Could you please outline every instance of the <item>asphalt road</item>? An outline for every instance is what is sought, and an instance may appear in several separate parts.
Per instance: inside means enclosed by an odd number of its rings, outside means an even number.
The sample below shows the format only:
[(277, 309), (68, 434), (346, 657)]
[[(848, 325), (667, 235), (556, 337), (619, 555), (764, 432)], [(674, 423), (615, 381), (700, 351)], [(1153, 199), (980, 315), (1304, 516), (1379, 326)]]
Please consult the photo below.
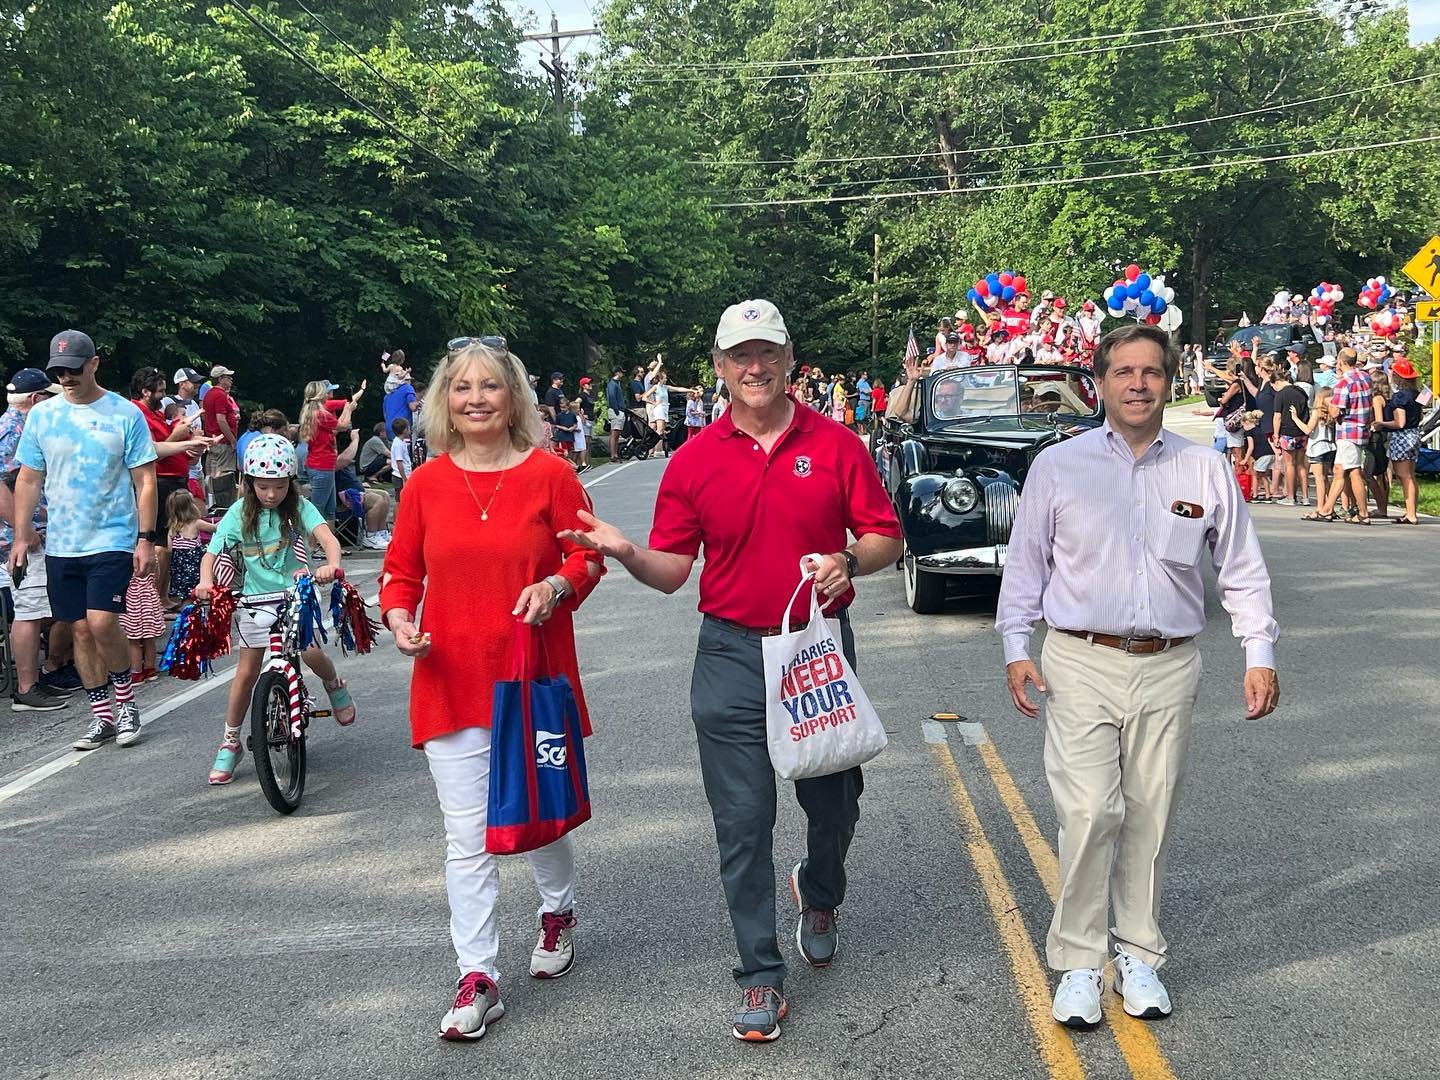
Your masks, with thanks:
[[(342, 662), (361, 709), (354, 729), (312, 728), (309, 786), (300, 812), (282, 819), (263, 802), (248, 759), (230, 788), (206, 787), (225, 691), (218, 686), (160, 716), (135, 749), (106, 748), (47, 776), (33, 770), (79, 730), (79, 719), (5, 717), (0, 775), (0, 1018), (0, 1076), (81, 1078), (482, 1076), (535, 1077), (885, 1077), (1422, 1078), (1435, 1077), (1434, 982), (1440, 965), (1437, 687), (1428, 672), (1440, 623), (1424, 589), (1434, 546), (1431, 529), (1301, 524), (1291, 509), (1257, 507), (1281, 624), (1282, 709), (1259, 723), (1243, 719), (1240, 647), (1213, 615), (1185, 800), (1170, 861), (1164, 920), (1175, 960), (1165, 971), (1177, 1012), (1153, 1027), (1132, 1021), (1073, 1036), (1045, 1020), (1050, 986), (1038, 963), (1048, 916), (1055, 822), (1041, 767), (1042, 728), (1008, 706), (992, 611), (972, 600), (929, 618), (906, 610), (898, 572), (865, 579), (854, 610), (863, 681), (891, 731), (891, 747), (869, 767), (837, 965), (814, 972), (792, 955), (791, 1016), (778, 1043), (756, 1048), (730, 1039), (732, 948), (686, 702), (697, 620), (693, 585), (667, 598), (613, 570), (584, 608), (578, 643), (597, 733), (587, 746), (596, 818), (579, 831), (580, 890), (577, 968), (548, 985), (525, 976), (536, 901), (524, 859), (502, 868), (502, 985), (510, 1014), (478, 1045), (445, 1045), (433, 1037), (455, 975), (446, 928), (440, 815), (423, 761), (406, 740), (407, 663), (385, 641), (371, 658)], [(643, 537), (663, 462), (586, 474), (602, 516)], [(777, 884), (803, 848), (801, 814), (787, 793), (777, 833)], [(924, 723), (940, 709), (964, 713), (966, 725)], [(782, 928), (794, 926), (788, 892), (779, 892)], [(174, 685), (145, 690), (151, 711)]]

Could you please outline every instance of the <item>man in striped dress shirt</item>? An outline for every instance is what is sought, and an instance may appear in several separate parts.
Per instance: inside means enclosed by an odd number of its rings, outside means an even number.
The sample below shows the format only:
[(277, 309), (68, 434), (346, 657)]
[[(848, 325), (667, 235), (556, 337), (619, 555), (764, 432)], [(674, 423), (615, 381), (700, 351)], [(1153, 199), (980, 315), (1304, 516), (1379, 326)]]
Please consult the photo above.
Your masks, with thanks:
[[(1151, 1020), (1170, 1014), (1171, 1002), (1155, 971), (1168, 957), (1157, 920), (1170, 821), (1177, 806), (1201, 669), (1195, 638), (1205, 625), (1202, 553), (1208, 548), (1218, 576), (1220, 597), (1247, 655), (1243, 691), (1248, 718), (1264, 717), (1280, 698), (1273, 654), (1279, 631), (1272, 615), (1269, 577), (1248, 511), (1223, 456), (1162, 429), (1163, 406), (1180, 359), (1167, 334), (1139, 325), (1115, 330), (1101, 339), (1093, 362), (1107, 412), (1105, 425), (1040, 453), (1030, 468), (1011, 537), (995, 626), (1003, 638), (1009, 688), (1016, 708), (1034, 718), (1040, 707), (1028, 698), (1027, 683), (1046, 696), (1045, 766), (1059, 822), (1060, 890), (1047, 940), (1047, 962), (1062, 975), (1052, 1005), (1056, 1021), (1077, 1028), (1099, 1023), (1104, 961), (1114, 952), (1114, 986), (1128, 1014)], [(1033, 624), (1048, 623), (1039, 670), (1028, 654)]]

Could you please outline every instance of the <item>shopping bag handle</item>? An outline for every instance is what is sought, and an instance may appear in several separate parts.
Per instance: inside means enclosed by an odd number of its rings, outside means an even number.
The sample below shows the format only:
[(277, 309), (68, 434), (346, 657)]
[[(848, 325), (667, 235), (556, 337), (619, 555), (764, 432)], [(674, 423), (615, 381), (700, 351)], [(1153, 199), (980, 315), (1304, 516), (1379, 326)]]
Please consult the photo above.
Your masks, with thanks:
[(535, 660), (537, 651), (545, 669), (553, 674), (541, 626), (528, 624), (517, 618), (512, 664), (512, 678), (524, 682), (532, 681), (536, 672)]
[[(790, 613), (796, 600), (808, 582), (813, 586), (814, 572), (806, 567), (806, 563), (812, 561), (817, 564), (824, 558), (820, 553), (811, 553), (802, 557), (799, 561), (799, 568), (801, 575), (801, 580), (791, 595), (781, 616), (778, 624), (782, 632), (788, 632), (790, 621)], [(828, 598), (824, 603), (818, 605), (822, 613), (835, 602), (835, 598)]]

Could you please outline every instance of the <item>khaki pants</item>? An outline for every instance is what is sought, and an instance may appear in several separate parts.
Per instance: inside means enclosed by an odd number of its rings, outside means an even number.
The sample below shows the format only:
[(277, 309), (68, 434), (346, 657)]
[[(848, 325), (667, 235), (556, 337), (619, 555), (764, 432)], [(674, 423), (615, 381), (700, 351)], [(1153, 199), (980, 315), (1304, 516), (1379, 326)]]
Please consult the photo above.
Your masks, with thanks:
[[(1199, 649), (1193, 641), (1159, 654), (1133, 655), (1052, 630), (1042, 646), (1041, 670), (1047, 686), (1045, 767), (1059, 822), (1060, 891), (1047, 940), (1047, 961), (1053, 969), (1101, 968), (1112, 944), (1120, 944), (1155, 968), (1166, 960), (1166, 942), (1157, 924), (1170, 821), (1176, 807), (1185, 766), (1192, 715), (1202, 669)], [(1107, 937), (1107, 905), (1113, 905), (1114, 920)]]

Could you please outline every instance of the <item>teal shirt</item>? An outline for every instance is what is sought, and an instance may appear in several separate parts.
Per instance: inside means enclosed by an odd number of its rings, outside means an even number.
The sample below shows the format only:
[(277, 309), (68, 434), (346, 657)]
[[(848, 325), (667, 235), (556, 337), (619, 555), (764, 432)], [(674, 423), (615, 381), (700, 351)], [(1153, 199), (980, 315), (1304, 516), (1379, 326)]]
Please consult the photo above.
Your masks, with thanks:
[(157, 457), (146, 420), (134, 404), (109, 391), (92, 403), (77, 406), (59, 395), (31, 409), (15, 452), (16, 462), (45, 474), (43, 489), (49, 516), (46, 544), (47, 555), (70, 558), (113, 552), (133, 552), (138, 541), (139, 517), (130, 470), (154, 461)]
[[(218, 524), (207, 549), (211, 555), (220, 555), (228, 547), (238, 545), (245, 562), (243, 590), (244, 595), (252, 595), (283, 592), (293, 584), (295, 571), (304, 565), (294, 553), (294, 536), (281, 535), (280, 518), (274, 510), (261, 509), (258, 521), (258, 536), (247, 538), (241, 536), (243, 499), (231, 506)], [(299, 501), (300, 520), (307, 541), (317, 528), (326, 524), (325, 518), (310, 501), (302, 497)]]

